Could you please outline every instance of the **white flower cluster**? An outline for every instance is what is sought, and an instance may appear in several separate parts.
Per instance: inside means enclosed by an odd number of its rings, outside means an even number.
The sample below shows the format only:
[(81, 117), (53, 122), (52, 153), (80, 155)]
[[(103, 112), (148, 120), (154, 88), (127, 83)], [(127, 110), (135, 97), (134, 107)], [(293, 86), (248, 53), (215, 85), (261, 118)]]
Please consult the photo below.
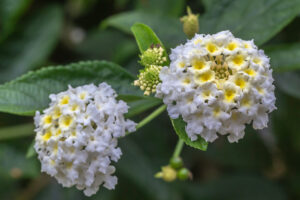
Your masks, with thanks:
[(126, 131), (131, 132), (135, 130), (135, 123), (129, 120), (124, 120), (124, 113), (127, 113), (128, 107), (126, 103), (122, 101), (117, 101), (115, 92), (107, 83), (102, 83), (97, 87), (93, 84), (75, 88), (69, 86), (69, 90), (56, 94), (50, 95), (51, 102), (49, 108), (45, 109), (43, 114), (37, 112), (35, 118), (36, 132), (35, 149), (41, 162), (42, 171), (56, 178), (59, 183), (66, 187), (76, 186), (79, 190), (84, 190), (85, 195), (89, 196), (96, 193), (102, 184), (109, 189), (114, 189), (118, 178), (112, 175), (115, 171), (115, 167), (111, 165), (111, 161), (118, 161), (122, 153), (117, 146), (117, 139), (125, 135)]
[(273, 80), (268, 57), (264, 54), (263, 50), (259, 50), (252, 41), (247, 41), (236, 38), (228, 31), (223, 31), (213, 35), (197, 35), (185, 44), (179, 46), (172, 50), (170, 57), (171, 61), (170, 67), (163, 67), (160, 74), (161, 83), (157, 86), (157, 92), (156, 96), (163, 98), (164, 103), (167, 104), (168, 111), (171, 118), (177, 118), (181, 115), (183, 119), (187, 124), (186, 131), (189, 137), (192, 141), (196, 140), (199, 135), (207, 141), (212, 142), (218, 137), (217, 133), (224, 135), (228, 135), (229, 142), (236, 142), (244, 136), (245, 124), (250, 124), (252, 121), (254, 129), (261, 129), (267, 126), (268, 120), (268, 114), (275, 109), (275, 101)]

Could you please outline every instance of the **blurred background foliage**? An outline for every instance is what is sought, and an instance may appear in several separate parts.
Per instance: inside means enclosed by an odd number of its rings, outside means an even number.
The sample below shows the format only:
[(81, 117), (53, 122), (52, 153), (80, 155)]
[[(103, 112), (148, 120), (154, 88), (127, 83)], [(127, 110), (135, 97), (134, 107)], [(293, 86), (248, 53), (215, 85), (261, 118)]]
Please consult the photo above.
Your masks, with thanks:
[[(82, 60), (106, 60), (115, 62), (135, 74), (141, 69), (138, 63), (138, 48), (130, 31), (131, 24), (141, 22), (151, 26), (168, 49), (186, 40), (178, 18), (185, 14), (185, 9), (188, 4), (194, 12), (200, 13), (200, 33), (212, 33), (229, 28), (236, 36), (246, 39), (253, 39), (270, 56), (276, 84), (277, 110), (270, 115), (269, 128), (256, 132), (251, 127), (247, 128), (245, 138), (236, 144), (229, 144), (224, 137), (209, 145), (206, 153), (186, 146), (182, 154), (183, 159), (194, 176), (194, 181), (167, 183), (153, 178), (154, 173), (167, 163), (178, 140), (166, 113), (136, 133), (119, 141), (123, 151), (123, 156), (117, 164), (117, 175), (120, 181), (115, 190), (109, 191), (103, 188), (89, 199), (111, 200), (120, 199), (179, 200), (183, 199), (212, 200), (222, 199), (239, 200), (266, 200), (300, 199), (300, 83), (300, 0), (147, 0), (4, 0), (0, 0), (0, 83), (8, 82), (30, 70), (34, 70), (49, 65), (66, 64)], [(23, 117), (0, 113), (0, 199), (36, 199), (40, 200), (53, 199), (59, 200), (66, 199), (87, 199), (82, 193), (74, 188), (68, 189), (63, 188), (53, 179), (41, 173), (39, 163), (30, 147), (34, 137), (31, 117)], [(133, 119), (138, 121), (147, 115), (150, 110)]]

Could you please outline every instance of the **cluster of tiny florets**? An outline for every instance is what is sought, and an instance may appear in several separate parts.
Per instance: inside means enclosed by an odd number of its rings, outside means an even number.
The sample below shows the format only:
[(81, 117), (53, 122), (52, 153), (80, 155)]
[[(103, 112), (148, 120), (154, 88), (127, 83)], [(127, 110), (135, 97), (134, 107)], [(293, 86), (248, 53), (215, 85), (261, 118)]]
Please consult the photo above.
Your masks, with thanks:
[(140, 63), (142, 66), (149, 67), (152, 65), (156, 65), (161, 66), (167, 61), (167, 57), (164, 54), (164, 49), (159, 45), (153, 45), (144, 52), (140, 56)]
[(117, 146), (118, 138), (124, 136), (126, 131), (131, 132), (135, 130), (135, 123), (129, 120), (124, 120), (124, 114), (128, 112), (128, 107), (125, 102), (116, 100), (116, 93), (108, 84), (102, 83), (97, 87), (93, 84), (75, 88), (69, 86), (69, 90), (56, 94), (50, 94), (51, 102), (49, 108), (45, 109), (41, 115), (38, 111), (35, 116), (36, 134), (35, 143), (34, 147), (41, 162), (41, 170), (56, 178), (59, 183), (66, 187), (76, 186), (79, 190), (84, 190), (85, 195), (89, 196), (96, 193), (101, 185), (109, 189), (114, 189), (117, 182), (117, 177), (112, 175), (115, 171), (115, 167), (111, 165), (111, 161), (117, 162), (122, 153), (120, 148)]
[(134, 85), (140, 87), (140, 89), (144, 91), (144, 95), (149, 95), (156, 92), (156, 86), (160, 83), (159, 74), (162, 67), (160, 66), (152, 65), (140, 71), (140, 73), (138, 76), (139, 79), (134, 81)]
[(156, 92), (156, 86), (160, 83), (159, 74), (162, 67), (166, 62), (167, 60), (164, 49), (159, 45), (152, 45), (151, 47), (141, 54), (140, 59), (141, 57), (140, 64), (146, 67), (142, 70), (140, 70), (140, 72), (138, 76), (138, 80), (134, 81), (134, 85), (140, 87), (140, 89), (144, 91), (144, 95), (149, 95)]
[(162, 98), (167, 107), (170, 118), (178, 118), (180, 115), (187, 124), (186, 131), (192, 141), (196, 140), (199, 135), (207, 141), (212, 142), (218, 137), (217, 133), (224, 135), (228, 135), (229, 142), (235, 142), (244, 137), (245, 124), (249, 124), (252, 122), (254, 129), (261, 129), (267, 126), (268, 120), (268, 114), (275, 109), (275, 101), (273, 80), (268, 57), (264, 54), (263, 50), (259, 50), (252, 41), (247, 41), (236, 38), (228, 31), (223, 31), (213, 35), (197, 35), (185, 44), (179, 46), (172, 50), (170, 57), (171, 61), (170, 67), (163, 67), (160, 73), (160, 78), (162, 82), (157, 86), (157, 91), (156, 96)]

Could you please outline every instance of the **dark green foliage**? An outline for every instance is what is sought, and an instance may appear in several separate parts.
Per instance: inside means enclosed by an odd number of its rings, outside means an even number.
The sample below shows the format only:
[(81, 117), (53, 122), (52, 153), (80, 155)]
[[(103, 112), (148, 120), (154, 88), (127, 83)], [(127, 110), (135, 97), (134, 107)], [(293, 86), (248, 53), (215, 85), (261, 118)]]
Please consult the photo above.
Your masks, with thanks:
[[(45, 200), (49, 199), (66, 200), (96, 199), (107, 200), (132, 200), (137, 199), (154, 200), (181, 200), (185, 199), (206, 200), (228, 199), (233, 200), (269, 200), (300, 199), (300, 134), (299, 129), (300, 67), (299, 22), (300, 0), (164, 0), (117, 0), (113, 1), (79, 0), (70, 0), (58, 1), (54, 6), (51, 0), (40, 1), (26, 0), (1, 0), (0, 5), (0, 92), (0, 112), (0, 125), (0, 199), (30, 199)], [(91, 83), (98, 84), (106, 80), (119, 94), (118, 98), (127, 102), (130, 108), (127, 116), (137, 122), (147, 116), (154, 107), (161, 105), (162, 101), (154, 97), (144, 97), (139, 89), (131, 84), (137, 77), (126, 70), (136, 73), (142, 68), (138, 63), (139, 51), (145, 51), (151, 43), (165, 44), (167, 52), (187, 40), (178, 17), (185, 15), (185, 5), (190, 5), (194, 13), (200, 13), (199, 21), (200, 33), (215, 33), (222, 30), (231, 30), (234, 35), (243, 39), (252, 39), (270, 57), (276, 85), (277, 109), (270, 116), (269, 128), (258, 132), (248, 126), (245, 138), (238, 143), (232, 144), (228, 143), (225, 137), (221, 137), (207, 148), (207, 143), (202, 139), (192, 142), (188, 140), (184, 129), (185, 123), (180, 119), (170, 121), (167, 113), (163, 114), (131, 135), (119, 141), (123, 156), (115, 166), (119, 182), (115, 190), (109, 191), (103, 188), (94, 196), (88, 198), (74, 188), (64, 188), (48, 176), (41, 176), (39, 165), (32, 147), (33, 135), (32, 116), (36, 110), (43, 110), (49, 104), (48, 95), (64, 90), (70, 85), (75, 86)], [(161, 170), (161, 166), (168, 164), (179, 135), (191, 147), (185, 146), (180, 156), (184, 158), (184, 166), (192, 172), (194, 180), (178, 181), (169, 184), (154, 178), (154, 174)], [(106, 61), (84, 61), (86, 60), (108, 60)], [(136, 46), (134, 35), (139, 42)], [(22, 115), (18, 117), (12, 114)]]

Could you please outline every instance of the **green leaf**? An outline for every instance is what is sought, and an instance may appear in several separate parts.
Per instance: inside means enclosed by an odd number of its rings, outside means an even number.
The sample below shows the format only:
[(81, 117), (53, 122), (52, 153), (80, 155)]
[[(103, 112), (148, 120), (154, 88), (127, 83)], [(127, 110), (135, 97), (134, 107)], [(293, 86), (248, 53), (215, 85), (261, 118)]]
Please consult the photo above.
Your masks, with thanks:
[(155, 44), (160, 44), (164, 49), (164, 47), (160, 40), (159, 39), (149, 26), (140, 23), (136, 23), (131, 27), (131, 31), (132, 31), (134, 35), (140, 51), (143, 53), (145, 51), (152, 45)]
[[(128, 35), (116, 30), (101, 30), (97, 29), (89, 32), (86, 37), (82, 42), (75, 46), (75, 52), (79, 54), (81, 59), (95, 59), (99, 60), (103, 59), (118, 63), (123, 63), (128, 61), (132, 57), (136, 55), (138, 51), (135, 43), (133, 39), (128, 37)], [(101, 46), (108, 47), (108, 46), (111, 48), (101, 48)]]
[(265, 48), (265, 52), (270, 58), (271, 66), (274, 70), (276, 72), (290, 71), (293, 70), (300, 69), (300, 43), (295, 43), (293, 44), (284, 44), (268, 46)]
[[(158, 44), (165, 50), (164, 55), (165, 56), (168, 58), (168, 56), (166, 50), (164, 46), (160, 40), (152, 30), (151, 28), (144, 24), (136, 23), (131, 27), (131, 31), (132, 31), (134, 35), (140, 51), (142, 53), (145, 51), (154, 44)], [(167, 65), (168, 65), (169, 61), (168, 59), (166, 63), (163, 63)]]
[(13, 30), (18, 21), (23, 14), (27, 9), (32, 1), (33, 0), (1, 0), (0, 3), (0, 42), (4, 40)]
[(134, 78), (135, 77), (119, 66), (113, 63), (104, 61), (89, 61), (87, 62), (82, 62), (71, 64), (66, 66), (48, 67), (34, 72), (30, 72), (23, 76), (13, 81), (0, 86), (0, 111), (14, 114), (25, 115), (33, 115), (36, 110), (41, 110), (49, 105), (49, 94), (66, 90), (69, 84), (74, 87), (91, 83), (98, 84), (102, 82), (106, 82), (112, 86), (117, 92), (119, 94), (141, 95), (141, 91), (132, 85)]
[[(243, 39), (254, 39), (256, 44), (260, 45), (266, 42), (281, 30), (299, 14), (300, 10), (300, 0), (290, 0), (286, 1), (278, 0), (223, 0), (221, 1), (217, 1), (216, 6), (208, 6), (209, 10), (200, 19), (200, 29), (202, 33), (215, 33), (224, 30), (230, 30), (234, 35)], [(222, 4), (221, 8), (218, 4)]]
[(300, 84), (300, 72), (286, 72), (284, 73), (276, 74), (275, 77), (275, 82), (279, 89), (280, 89), (284, 92), (292, 96), (300, 99), (300, 92), (299, 88)]
[(27, 123), (29, 124), (16, 125), (8, 127), (1, 128), (0, 131), (0, 140), (12, 139), (20, 137), (24, 137), (35, 134), (34, 133), (34, 127), (33, 123)]
[(146, 12), (136, 11), (132, 11), (130, 12), (126, 12), (112, 16), (106, 19), (101, 25), (103, 27), (110, 26), (118, 29), (130, 34), (130, 27), (136, 23), (142, 23), (147, 25), (151, 27), (154, 31), (161, 39), (164, 43), (167, 48), (177, 46), (181, 42), (183, 42), (186, 38), (182, 30), (181, 24), (178, 18), (175, 18), (163, 15), (154, 15), (150, 13)]
[(184, 8), (184, 4), (185, 4), (184, 0), (163, 0), (165, 1), (157, 0), (148, 0), (146, 1), (137, 1), (137, 9), (150, 12), (154, 15), (158, 14), (162, 14), (170, 16), (179, 17), (182, 12)]
[(208, 144), (204, 139), (199, 136), (198, 135), (198, 139), (195, 141), (191, 141), (187, 134), (185, 130), (186, 124), (181, 118), (173, 119), (170, 118), (173, 126), (175, 130), (175, 131), (179, 137), (181, 139), (188, 145), (197, 149), (199, 149), (203, 151), (206, 151)]
[(62, 10), (59, 6), (51, 5), (37, 12), (21, 25), (16, 33), (12, 35), (0, 45), (0, 82), (8, 81), (39, 65), (49, 56), (58, 40), (62, 26), (63, 17)]
[[(227, 6), (227, 4), (228, 4), (234, 0), (202, 0), (202, 2), (204, 6), (206, 11), (209, 11), (211, 9), (217, 10), (221, 10), (223, 8)], [(220, 13), (216, 12), (210, 12), (210, 14), (214, 14), (217, 15)]]

